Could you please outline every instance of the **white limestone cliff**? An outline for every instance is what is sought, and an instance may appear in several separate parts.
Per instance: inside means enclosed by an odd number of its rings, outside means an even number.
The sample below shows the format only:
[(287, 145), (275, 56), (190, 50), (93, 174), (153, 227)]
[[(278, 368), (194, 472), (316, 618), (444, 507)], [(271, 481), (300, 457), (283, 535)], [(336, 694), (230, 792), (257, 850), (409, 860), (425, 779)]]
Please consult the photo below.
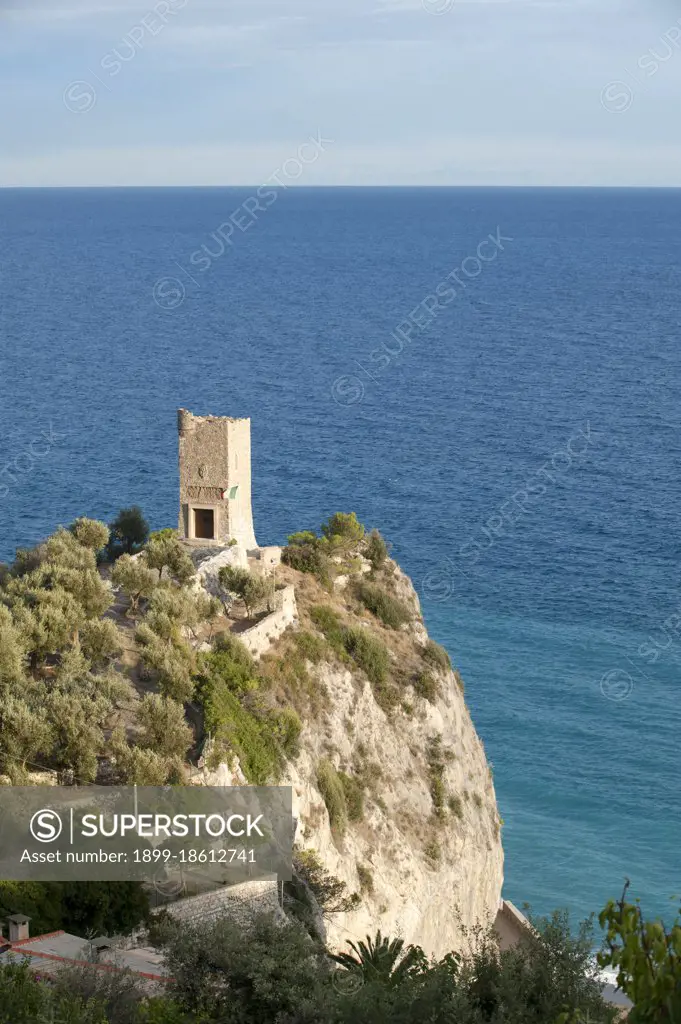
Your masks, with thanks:
[[(280, 784), (292, 786), (294, 815), (298, 820), (297, 849), (314, 850), (326, 869), (347, 884), (348, 891), (361, 893), (361, 902), (355, 910), (326, 917), (327, 942), (335, 949), (377, 931), (421, 945), (425, 952), (439, 957), (462, 946), (464, 929), (494, 924), (499, 905), (503, 878), (503, 856), (498, 812), (491, 770), (469, 714), (458, 675), (450, 669), (428, 667), (439, 683), (439, 693), (432, 703), (407, 688), (404, 702), (387, 712), (377, 702), (371, 683), (360, 671), (331, 660), (306, 665), (311, 678), (328, 697), (320, 715), (305, 717), (298, 758), (289, 763)], [(332, 829), (318, 780), (319, 761), (329, 762), (338, 770), (354, 775), (362, 764), (367, 785), (362, 821), (349, 822), (342, 835)], [(415, 614), (414, 621), (398, 630), (380, 632), (396, 668), (407, 655), (418, 658), (429, 638), (421, 619), (418, 598), (408, 577), (392, 564), (392, 590)], [(311, 578), (288, 569), (286, 583), (305, 591), (293, 626), (271, 646), (274, 654), (293, 629), (312, 628), (305, 612), (317, 595), (310, 593)], [(429, 753), (439, 741), (443, 811), (435, 815)], [(243, 784), (243, 777), (238, 764), (223, 766), (204, 780), (213, 784)]]

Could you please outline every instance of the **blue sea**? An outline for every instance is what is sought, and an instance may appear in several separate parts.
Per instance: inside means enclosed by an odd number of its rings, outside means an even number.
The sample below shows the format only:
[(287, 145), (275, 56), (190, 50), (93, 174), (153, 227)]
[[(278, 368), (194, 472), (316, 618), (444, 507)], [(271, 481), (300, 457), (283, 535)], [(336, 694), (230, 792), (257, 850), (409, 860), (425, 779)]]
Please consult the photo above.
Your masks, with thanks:
[(260, 543), (281, 543), (291, 531), (317, 526), (335, 510), (352, 510), (391, 539), (395, 556), (419, 588), (430, 634), (447, 646), (465, 681), (468, 703), (492, 764), (504, 827), (507, 897), (540, 913), (567, 906), (577, 921), (620, 894), (626, 875), (648, 914), (672, 914), (670, 898), (680, 890), (681, 578), (681, 191), (484, 189), (287, 189), (254, 206), (255, 188), (1, 191), (0, 559), (82, 513), (109, 520), (120, 507), (138, 502), (156, 528), (177, 523), (176, 408), (252, 418), (255, 524)]

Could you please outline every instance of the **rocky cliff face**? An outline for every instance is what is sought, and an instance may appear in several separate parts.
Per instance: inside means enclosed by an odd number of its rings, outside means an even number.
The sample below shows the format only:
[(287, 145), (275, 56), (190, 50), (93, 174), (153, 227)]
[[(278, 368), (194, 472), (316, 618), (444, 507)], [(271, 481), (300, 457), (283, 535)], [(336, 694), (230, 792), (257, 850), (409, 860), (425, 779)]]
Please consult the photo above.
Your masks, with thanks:
[[(491, 772), (465, 703), (462, 683), (441, 649), (431, 643), (421, 619), (418, 598), (410, 581), (391, 561), (381, 572), (378, 584), (410, 609), (411, 619), (397, 628), (388, 628), (357, 599), (356, 580), (339, 578), (331, 595), (310, 576), (282, 566), (276, 575), (296, 588), (298, 620), (262, 659), (261, 666), (279, 671), (295, 657), (298, 676), (305, 675), (305, 690), (321, 699), (296, 704), (303, 723), (299, 756), (289, 762), (282, 783), (292, 785), (298, 849), (314, 851), (326, 869), (362, 897), (357, 908), (326, 917), (327, 940), (333, 948), (380, 931), (420, 945), (429, 954), (440, 956), (461, 946), (463, 929), (495, 922), (504, 874), (499, 818)], [(370, 631), (389, 651), (389, 681), (379, 688), (352, 659), (338, 658), (319, 627), (319, 606), (331, 611), (350, 628)], [(306, 646), (294, 641), (299, 633), (318, 638), (313, 660), (305, 657)], [(334, 786), (346, 789), (347, 804), (340, 816), (333, 802)], [(243, 779), (236, 764), (229, 774), (236, 785)], [(224, 785), (226, 768), (220, 768)]]

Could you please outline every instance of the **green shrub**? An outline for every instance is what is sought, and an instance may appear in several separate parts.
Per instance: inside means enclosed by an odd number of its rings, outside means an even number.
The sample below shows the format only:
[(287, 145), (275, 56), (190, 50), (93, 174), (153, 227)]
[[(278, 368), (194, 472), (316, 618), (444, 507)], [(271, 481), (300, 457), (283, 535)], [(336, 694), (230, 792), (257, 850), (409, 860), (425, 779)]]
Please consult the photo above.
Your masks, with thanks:
[(364, 526), (357, 520), (356, 512), (344, 513), (338, 512), (331, 516), (321, 527), (322, 534), (332, 549), (346, 550), (358, 544), (364, 536)]
[(317, 635), (308, 631), (303, 631), (295, 634), (294, 638), (294, 642), (301, 656), (313, 663), (317, 664), (324, 659), (327, 649), (325, 642)]
[(282, 749), (289, 758), (296, 758), (300, 752), (300, 744), (299, 740), (302, 729), (302, 723), (296, 711), (291, 708), (286, 708), (280, 711), (273, 713), (272, 718), (274, 725), (276, 737)]
[(313, 531), (301, 531), (288, 536), (288, 546), (311, 545), (318, 545), (319, 539)]
[(315, 606), (309, 611), (313, 622), (323, 632), (332, 647), (343, 661), (349, 656), (366, 674), (373, 685), (375, 695), (380, 704), (385, 708), (394, 706), (399, 700), (397, 689), (388, 685), (389, 655), (387, 649), (380, 639), (364, 627), (349, 627), (344, 625), (338, 614), (329, 606)]
[(310, 613), (311, 620), (325, 636), (337, 654), (342, 655), (346, 653), (345, 646), (345, 629), (339, 616), (333, 609), (326, 605), (318, 605), (311, 608)]
[(444, 647), (429, 639), (423, 651), (422, 656), (427, 662), (444, 670), (451, 669), (451, 662), (448, 654)]
[(433, 776), (431, 779), (431, 785), (430, 790), (436, 815), (439, 817), (443, 816), (446, 792), (445, 786), (441, 776)]
[(369, 895), (372, 895), (374, 890), (373, 877), (372, 873), (369, 868), (362, 864), (357, 864), (357, 870), (360, 886), (360, 891)]
[(425, 671), (419, 674), (414, 681), (413, 686), (415, 693), (420, 697), (432, 703), (436, 701), (438, 694), (439, 686), (437, 681), (430, 672)]
[(456, 795), (450, 795), (448, 799), (448, 805), (452, 814), (459, 818), (463, 818), (463, 802), (460, 796)]
[(444, 780), (445, 762), (440, 735), (435, 735), (429, 741), (426, 753), (430, 782), (430, 790), (436, 816), (441, 818), (444, 814), (446, 791)]
[(348, 894), (346, 884), (328, 872), (324, 867), (317, 853), (313, 850), (295, 851), (293, 861), (294, 875), (306, 883), (313, 895), (324, 917), (338, 913), (346, 913), (356, 909), (360, 902), (358, 893)]
[(405, 604), (385, 591), (380, 586), (362, 581), (356, 585), (356, 595), (368, 610), (390, 628), (397, 629), (412, 619), (412, 613)]
[(369, 535), (365, 551), (366, 558), (370, 561), (374, 570), (380, 569), (384, 564), (388, 557), (389, 552), (388, 545), (378, 530), (373, 529)]
[(432, 838), (426, 842), (424, 846), (424, 855), (433, 865), (437, 865), (440, 861), (442, 853), (439, 842), (434, 838)]
[(247, 648), (232, 634), (225, 632), (218, 637), (211, 652), (205, 655), (203, 662), (203, 671), (219, 680), (233, 693), (242, 694), (255, 690), (258, 686), (256, 666)]
[(384, 683), (388, 676), (389, 658), (387, 649), (381, 640), (364, 627), (349, 627), (344, 630), (343, 642), (346, 651), (366, 674), (372, 683), (379, 684)]
[[(284, 548), (281, 557), (282, 563), (298, 571), (313, 574), (324, 587), (329, 588), (333, 575), (333, 569), (329, 557), (322, 549), (317, 538), (312, 542), (297, 542)], [(292, 535), (295, 537), (304, 535)]]
[(317, 783), (327, 809), (332, 830), (340, 835), (344, 834), (348, 819), (348, 811), (343, 783), (338, 773), (330, 761), (325, 759), (320, 761), (317, 767)]
[(237, 697), (225, 685), (208, 678), (201, 683), (201, 696), (204, 708), (206, 728), (213, 736), (217, 744), (237, 755), (244, 774), (250, 783), (256, 785), (266, 785), (279, 778), (283, 763), (283, 758), (272, 728), (253, 713), (243, 707)]
[(341, 782), (343, 788), (347, 810), (348, 819), (354, 822), (361, 821), (364, 816), (364, 787), (358, 778), (339, 771), (337, 774)]

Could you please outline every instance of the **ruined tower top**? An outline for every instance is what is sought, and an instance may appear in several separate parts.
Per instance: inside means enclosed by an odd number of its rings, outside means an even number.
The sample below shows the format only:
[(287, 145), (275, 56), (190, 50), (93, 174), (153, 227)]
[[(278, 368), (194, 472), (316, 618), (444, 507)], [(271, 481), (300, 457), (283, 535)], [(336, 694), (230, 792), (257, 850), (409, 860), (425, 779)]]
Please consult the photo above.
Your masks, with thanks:
[(202, 546), (226, 546), (233, 540), (246, 550), (256, 549), (251, 506), (251, 474), (250, 419), (236, 419), (228, 417), (196, 416), (183, 408), (178, 413), (180, 492), (179, 532), (183, 539)]

